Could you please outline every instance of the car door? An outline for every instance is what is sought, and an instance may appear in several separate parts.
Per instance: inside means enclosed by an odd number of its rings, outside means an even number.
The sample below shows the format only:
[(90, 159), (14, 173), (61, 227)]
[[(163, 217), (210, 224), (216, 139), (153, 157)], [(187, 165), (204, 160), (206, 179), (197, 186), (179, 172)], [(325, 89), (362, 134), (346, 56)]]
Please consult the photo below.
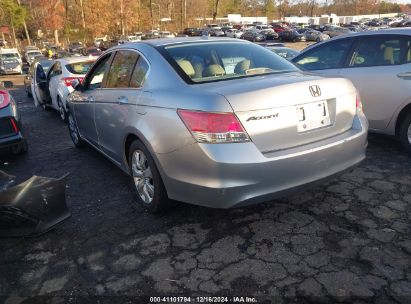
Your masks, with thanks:
[(70, 99), (72, 109), (74, 112), (77, 125), (80, 135), (96, 147), (99, 147), (99, 143), (95, 120), (95, 104), (102, 102), (103, 95), (102, 94), (102, 88), (104, 87), (104, 83), (111, 60), (111, 53), (108, 53), (97, 61), (85, 78), (84, 83), (80, 91), (75, 91), (75, 92)]
[(411, 60), (410, 55), (411, 37), (403, 35), (379, 35), (359, 36), (346, 63), (347, 66), (341, 70), (341, 75), (351, 80), (359, 91), (364, 107), (364, 111), (369, 121), (371, 129), (380, 130), (386, 129), (394, 113), (411, 95)]
[(60, 61), (56, 61), (52, 67), (51, 66), (50, 72), (48, 75), (48, 83), (52, 107), (56, 109), (58, 108), (57, 101), (57, 90), (58, 84), (60, 80), (62, 72), (61, 64)]
[(322, 43), (306, 51), (304, 51), (292, 60), (293, 63), (303, 70), (325, 75), (339, 75), (340, 70), (344, 63), (351, 48), (354, 38), (346, 38), (344, 39), (339, 39)]
[(40, 105), (49, 104), (50, 102), (50, 95), (48, 87), (47, 78), (47, 76), (43, 68), (40, 64), (37, 63), (35, 70), (33, 82), (33, 98), (34, 96), (36, 107), (39, 103)]
[(139, 54), (133, 50), (120, 50), (115, 53), (108, 73), (105, 87), (102, 91), (104, 98), (96, 106), (96, 125), (99, 136), (99, 143), (103, 152), (117, 162), (122, 162), (123, 153), (123, 133), (128, 124), (136, 111), (136, 107), (140, 93), (139, 89), (130, 84), (135, 68), (140, 69), (136, 64), (139, 58)]

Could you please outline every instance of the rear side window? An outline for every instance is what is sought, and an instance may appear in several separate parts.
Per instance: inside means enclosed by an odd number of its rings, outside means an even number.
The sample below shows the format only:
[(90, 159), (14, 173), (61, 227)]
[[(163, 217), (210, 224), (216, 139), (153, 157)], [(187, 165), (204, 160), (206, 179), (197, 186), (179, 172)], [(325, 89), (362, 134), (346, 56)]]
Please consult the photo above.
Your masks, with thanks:
[(141, 57), (140, 57), (135, 67), (131, 78), (130, 85), (131, 88), (141, 88), (146, 78), (149, 68), (149, 66), (147, 62)]
[(304, 70), (318, 70), (340, 68), (342, 65), (353, 40), (351, 39), (341, 39), (334, 41), (325, 43), (308, 51), (300, 56), (296, 57), (293, 61), (297, 66)]
[(118, 51), (115, 55), (109, 71), (105, 88), (128, 88), (133, 70), (138, 58), (138, 54), (136, 52), (128, 51)]
[(409, 48), (410, 42), (409, 38), (402, 36), (391, 35), (389, 36), (375, 36), (365, 37), (364, 39), (360, 39), (357, 44), (354, 51), (349, 64), (350, 67), (364, 67), (375, 66), (396, 65), (406, 63), (409, 56)]
[(85, 74), (87, 73), (94, 62), (95, 61), (88, 61), (84, 62), (79, 62), (68, 64), (65, 66), (69, 73), (74, 74)]

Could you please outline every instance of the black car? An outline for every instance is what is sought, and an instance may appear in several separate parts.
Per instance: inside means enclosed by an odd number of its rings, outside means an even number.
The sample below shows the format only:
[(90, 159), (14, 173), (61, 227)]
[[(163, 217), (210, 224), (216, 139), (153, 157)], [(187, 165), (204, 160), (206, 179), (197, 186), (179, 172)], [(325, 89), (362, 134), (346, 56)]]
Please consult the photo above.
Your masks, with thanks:
[(260, 35), (261, 34), (265, 36), (265, 40), (275, 40), (279, 38), (279, 34), (275, 32), (276, 31), (269, 29), (264, 30), (260, 31)]
[(265, 35), (261, 34), (260, 32), (254, 31), (247, 31), (241, 36), (241, 40), (242, 39), (254, 42), (261, 42), (266, 40), (266, 39)]
[(74, 43), (70, 43), (68, 47), (68, 51), (74, 53), (80, 53), (84, 48), (83, 44), (80, 42), (72, 42)]
[(304, 35), (300, 33), (296, 30), (289, 30), (279, 33), (279, 39), (282, 41), (290, 41), (294, 42), (301, 41), (306, 41), (306, 39)]
[(191, 37), (192, 36), (201, 36), (201, 30), (197, 28), (185, 28), (183, 32), (183, 34)]
[(5, 81), (0, 83), (0, 150), (6, 150), (14, 154), (21, 154), (27, 152), (28, 148), (26, 140), (24, 135), (21, 117), (17, 108), (16, 103), (12, 96), (7, 89), (13, 87), (13, 83), (9, 81)]

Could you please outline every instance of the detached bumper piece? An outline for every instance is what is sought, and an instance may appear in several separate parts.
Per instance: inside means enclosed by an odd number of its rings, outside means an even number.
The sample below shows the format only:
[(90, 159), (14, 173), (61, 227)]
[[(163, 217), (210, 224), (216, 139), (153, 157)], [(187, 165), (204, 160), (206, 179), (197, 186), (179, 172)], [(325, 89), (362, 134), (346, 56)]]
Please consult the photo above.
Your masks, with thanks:
[(71, 216), (66, 204), (65, 191), (67, 174), (58, 179), (34, 176), (19, 185), (8, 187), (13, 183), (14, 177), (0, 171), (0, 237), (32, 237), (41, 235), (50, 230)]

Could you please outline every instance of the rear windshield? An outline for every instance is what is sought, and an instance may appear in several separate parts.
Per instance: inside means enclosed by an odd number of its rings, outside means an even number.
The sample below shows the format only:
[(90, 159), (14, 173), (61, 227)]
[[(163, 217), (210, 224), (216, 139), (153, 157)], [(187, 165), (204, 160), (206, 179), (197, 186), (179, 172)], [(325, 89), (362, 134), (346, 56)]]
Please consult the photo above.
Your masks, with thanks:
[(66, 65), (67, 70), (72, 74), (86, 74), (94, 62), (95, 61), (89, 61), (85, 62), (78, 62)]
[(226, 80), (279, 73), (294, 71), (298, 70), (294, 65), (274, 54), (270, 51), (260, 46), (251, 43), (237, 42), (218, 41), (214, 42), (197, 42), (159, 47), (160, 51), (187, 83), (201, 83)]

